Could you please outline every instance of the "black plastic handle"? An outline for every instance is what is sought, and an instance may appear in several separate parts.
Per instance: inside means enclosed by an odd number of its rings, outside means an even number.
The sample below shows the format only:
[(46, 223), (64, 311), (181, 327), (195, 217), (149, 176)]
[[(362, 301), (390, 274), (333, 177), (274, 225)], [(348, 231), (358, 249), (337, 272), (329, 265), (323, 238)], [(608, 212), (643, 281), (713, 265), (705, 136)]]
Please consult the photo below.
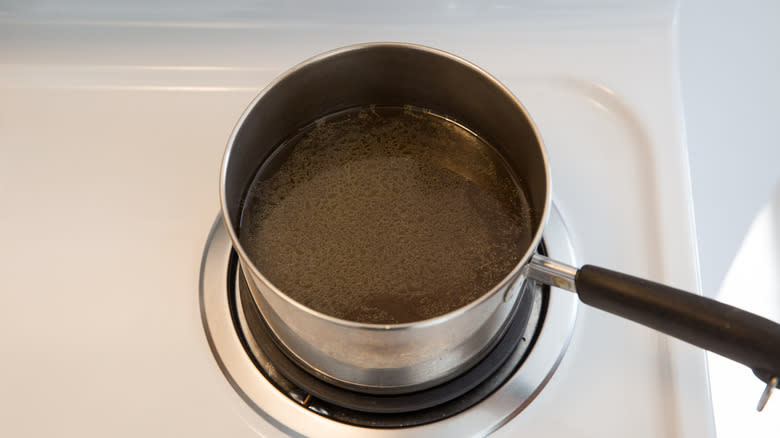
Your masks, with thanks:
[(578, 295), (584, 303), (631, 320), (741, 363), (751, 368), (756, 376), (768, 384), (772, 377), (780, 376), (780, 324), (748, 312), (701, 296), (621, 273), (586, 264), (576, 274), (575, 282)]

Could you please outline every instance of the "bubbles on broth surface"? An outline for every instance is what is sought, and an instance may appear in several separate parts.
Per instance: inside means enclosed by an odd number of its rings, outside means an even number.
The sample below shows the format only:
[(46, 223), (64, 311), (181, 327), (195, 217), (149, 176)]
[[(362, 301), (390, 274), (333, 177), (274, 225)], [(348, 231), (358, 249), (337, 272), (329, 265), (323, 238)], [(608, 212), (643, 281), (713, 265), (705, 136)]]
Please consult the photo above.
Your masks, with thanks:
[(282, 145), (260, 169), (245, 198), (240, 227), (240, 241), (259, 271), (285, 294), (316, 311), (347, 320), (374, 323), (404, 323), (438, 316), (468, 304), (498, 284), (519, 261), (532, 239), (532, 219), (526, 199), (499, 156), (488, 144), (460, 125), (426, 111), (410, 107), (371, 107), (331, 115), (310, 125)]

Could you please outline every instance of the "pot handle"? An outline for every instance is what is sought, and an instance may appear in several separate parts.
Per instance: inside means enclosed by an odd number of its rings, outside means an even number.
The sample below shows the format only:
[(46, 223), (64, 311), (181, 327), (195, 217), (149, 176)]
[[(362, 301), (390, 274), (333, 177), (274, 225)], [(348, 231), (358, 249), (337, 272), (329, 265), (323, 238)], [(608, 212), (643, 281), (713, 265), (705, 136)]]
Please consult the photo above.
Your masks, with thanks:
[(581, 301), (591, 306), (631, 320), (741, 363), (751, 368), (755, 375), (768, 385), (758, 405), (758, 411), (762, 409), (774, 387), (780, 387), (780, 325), (768, 319), (708, 298), (664, 285), (592, 265), (586, 265), (578, 269), (559, 263), (543, 256), (534, 256), (528, 266), (529, 277), (554, 286), (564, 288), (577, 293)]

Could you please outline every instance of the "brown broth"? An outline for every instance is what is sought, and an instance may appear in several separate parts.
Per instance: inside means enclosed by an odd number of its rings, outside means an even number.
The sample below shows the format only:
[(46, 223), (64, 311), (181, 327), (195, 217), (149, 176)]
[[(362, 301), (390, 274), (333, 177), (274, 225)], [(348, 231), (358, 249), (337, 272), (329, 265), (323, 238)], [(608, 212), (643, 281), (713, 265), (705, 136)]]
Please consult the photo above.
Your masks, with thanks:
[(532, 239), (532, 218), (526, 199), (504, 161), (491, 146), (463, 126), (425, 110), (412, 107), (371, 107), (340, 112), (311, 124), (279, 147), (260, 169), (245, 198), (240, 227), (240, 242), (261, 273), (279, 289), (300, 303), (325, 314), (352, 321), (383, 324), (411, 322), (439, 316), (466, 305), (496, 286), (517, 265)]

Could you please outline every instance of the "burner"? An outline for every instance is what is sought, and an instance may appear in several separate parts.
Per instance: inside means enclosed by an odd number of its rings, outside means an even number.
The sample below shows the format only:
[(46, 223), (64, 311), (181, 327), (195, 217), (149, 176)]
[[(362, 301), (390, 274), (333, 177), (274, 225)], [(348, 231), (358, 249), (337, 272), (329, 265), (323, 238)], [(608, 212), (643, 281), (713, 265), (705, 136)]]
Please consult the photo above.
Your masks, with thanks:
[(270, 329), (266, 324), (253, 300), (237, 262), (237, 256), (233, 253), (229, 272), (238, 273), (229, 276), (228, 281), (231, 296), (235, 297), (236, 330), (241, 334), (243, 345), (260, 371), (282, 392), (313, 411), (339, 421), (362, 426), (379, 427), (405, 427), (423, 424), (443, 419), (467, 409), (485, 398), (509, 378), (532, 346), (539, 324), (543, 319), (548, 288), (529, 283), (500, 341), (482, 360), (469, 370), (438, 386), (409, 394), (391, 395), (374, 395), (357, 392), (335, 386), (316, 378), (299, 367), (285, 354), (284, 347), (277, 343)]
[[(217, 219), (205, 248), (200, 281), (201, 314), (207, 338), (213, 354), (227, 379), (243, 400), (259, 414), (252, 421), (259, 430), (306, 436), (370, 436), (387, 428), (394, 428), (405, 436), (483, 435), (500, 427), (525, 408), (542, 389), (555, 370), (566, 348), (573, 329), (578, 300), (574, 294), (539, 286), (528, 288), (514, 314), (502, 338), (490, 352), (471, 369), (436, 387), (408, 394), (392, 395), (372, 395), (352, 391), (331, 385), (308, 374), (287, 357), (265, 324), (245, 283), (221, 219)], [(573, 253), (566, 230), (554, 207), (544, 234), (545, 249), (552, 256), (574, 264)]]

